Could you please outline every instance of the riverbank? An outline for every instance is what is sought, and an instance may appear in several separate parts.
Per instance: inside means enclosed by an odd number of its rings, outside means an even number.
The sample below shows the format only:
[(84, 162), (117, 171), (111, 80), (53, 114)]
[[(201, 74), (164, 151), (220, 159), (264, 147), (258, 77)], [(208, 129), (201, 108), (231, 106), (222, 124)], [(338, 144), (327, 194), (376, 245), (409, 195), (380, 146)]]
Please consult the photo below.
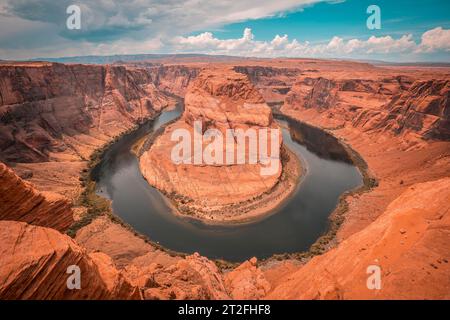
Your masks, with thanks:
[[(308, 196), (304, 197), (295, 192), (303, 185), (299, 180), (308, 176), (308, 183), (304, 184), (303, 193), (312, 185), (320, 185), (328, 180), (328, 174), (323, 175), (323, 180), (314, 180), (314, 177), (328, 167), (329, 159), (342, 163), (341, 167), (331, 167), (339, 172), (355, 162), (341, 142), (328, 133), (319, 129), (311, 130), (304, 124), (285, 117), (278, 121), (278, 125), (283, 128), (283, 139), (288, 146), (294, 149), (283, 148), (282, 159), (285, 170), (282, 176), (282, 181), (274, 192), (267, 194), (265, 198), (261, 197), (260, 203), (248, 203), (255, 215), (246, 220), (228, 223), (213, 222), (209, 223), (199, 219), (191, 218), (179, 214), (172, 200), (167, 197), (163, 197), (153, 188), (148, 187), (143, 179), (144, 189), (136, 188), (142, 176), (138, 165), (127, 166), (122, 169), (118, 169), (115, 164), (130, 162), (118, 155), (129, 153), (131, 158), (135, 159), (136, 154), (142, 154), (141, 147), (150, 148), (152, 144), (164, 130), (166, 126), (178, 121), (175, 114), (169, 119), (156, 121), (162, 126), (157, 125), (152, 132), (148, 131), (142, 133), (145, 139), (137, 137), (113, 147), (119, 151), (110, 152), (108, 158), (110, 162), (105, 167), (106, 171), (103, 175), (117, 181), (116, 177), (126, 181), (130, 172), (136, 172), (139, 178), (125, 185), (114, 184), (109, 186), (119, 194), (128, 193), (131, 189), (133, 194), (143, 192), (143, 197), (135, 197), (131, 195), (129, 202), (123, 202), (123, 196), (120, 197), (116, 214), (126, 221), (130, 218), (135, 222), (131, 227), (153, 240), (162, 241), (166, 247), (175, 249), (180, 252), (190, 252), (190, 250), (198, 250), (210, 257), (224, 257), (213, 250), (214, 246), (193, 243), (179, 246), (177, 238), (195, 239), (205, 230), (216, 231), (217, 235), (204, 234), (210, 241), (217, 241), (224, 232), (237, 232), (249, 240), (254, 237), (252, 229), (270, 230), (271, 226), (281, 231), (280, 235), (272, 235), (280, 241), (287, 241), (283, 248), (275, 249), (270, 249), (270, 243), (258, 245), (265, 250), (273, 250), (277, 253), (270, 258), (257, 254), (258, 249), (243, 250), (245, 257), (250, 257), (246, 251), (257, 256), (263, 260), (270, 260), (297, 259), (303, 261), (305, 257), (309, 257), (322, 252), (334, 236), (340, 220), (345, 212), (345, 202), (331, 200), (331, 207), (325, 207), (323, 211), (325, 222), (338, 204), (340, 215), (332, 219), (330, 226), (325, 229), (321, 226), (317, 235), (313, 235), (313, 241), (319, 239), (311, 249), (307, 246), (302, 246), (302, 239), (294, 235), (285, 237), (291, 231), (301, 235), (310, 230), (316, 222), (309, 220), (293, 229), (288, 226), (293, 226), (299, 223), (298, 219), (312, 215), (318, 215), (307, 209), (315, 206), (314, 201), (308, 204)], [(294, 242), (301, 245), (301, 249), (294, 251), (288, 246)], [(139, 209), (135, 208), (129, 213), (125, 208), (142, 203)], [(314, 194), (324, 192), (323, 197), (328, 193), (322, 187), (318, 190), (311, 190)], [(281, 205), (277, 205), (273, 198), (280, 196)], [(151, 206), (146, 206), (148, 199), (156, 202)], [(167, 231), (162, 235), (157, 233), (159, 228)], [(162, 200), (168, 204), (161, 209), (155, 209), (161, 207)], [(343, 175), (340, 179), (352, 179), (351, 176)], [(276, 217), (268, 219), (272, 213), (278, 213)], [(205, 226), (197, 228), (199, 220)], [(108, 172), (109, 166), (117, 169)], [(339, 191), (337, 197), (343, 192), (352, 188)], [(241, 239), (235, 234), (231, 239)], [(326, 155), (323, 150), (332, 151)], [(248, 225), (249, 230), (241, 228)], [(354, 173), (359, 177), (355, 167)], [(287, 221), (291, 221), (286, 225), (282, 224)], [(187, 226), (179, 228), (179, 224)], [(236, 225), (237, 229), (229, 228)], [(315, 157), (324, 158), (321, 161)], [(99, 183), (104, 187), (105, 187), (104, 182)], [(266, 234), (262, 231), (256, 234)], [(315, 144), (320, 147), (314, 149)], [(187, 219), (173, 219), (178, 217)], [(315, 205), (320, 206), (321, 201)], [(364, 171), (361, 166), (359, 171)], [(292, 253), (282, 254), (287, 251)], [(303, 162), (300, 166), (300, 158)]]
[(336, 137), (330, 130), (302, 121), (288, 113), (276, 112), (276, 118), (285, 120), (297, 126), (306, 126), (325, 133), (331, 138), (336, 139), (337, 143), (342, 146), (348, 159), (358, 170), (362, 177), (362, 184), (359, 186), (340, 195), (335, 208), (330, 214), (328, 220), (328, 226), (326, 231), (311, 245), (309, 249), (301, 252), (275, 254), (268, 258), (262, 259), (261, 264), (270, 270), (272, 266), (275, 270), (279, 267), (275, 263), (284, 261), (290, 263), (294, 262), (304, 264), (313, 257), (325, 253), (338, 244), (337, 236), (338, 232), (345, 221), (346, 215), (349, 211), (349, 199), (371, 191), (378, 186), (378, 180), (370, 171), (367, 163), (362, 156), (341, 138)]
[[(281, 169), (277, 179), (273, 186), (265, 191), (255, 195), (253, 198), (247, 198), (243, 201), (232, 201), (236, 198), (230, 198), (229, 204), (213, 205), (204, 203), (173, 191), (168, 193), (164, 188), (156, 188), (165, 195), (164, 200), (174, 215), (184, 218), (197, 220), (205, 224), (214, 225), (224, 225), (247, 224), (256, 222), (269, 216), (286, 203), (299, 186), (301, 177), (305, 174), (306, 168), (293, 152), (284, 144), (280, 149), (280, 159)], [(139, 158), (140, 164), (140, 171), (145, 180), (148, 176), (147, 169), (151, 169), (155, 164), (152, 166), (143, 164), (142, 156), (152, 148), (155, 143), (161, 143), (161, 139), (163, 135), (171, 135), (166, 131), (171, 131), (171, 126), (180, 127), (179, 123), (184, 121), (177, 118), (166, 123), (159, 127), (153, 132), (137, 140), (131, 147), (131, 152)], [(167, 158), (167, 153), (170, 149), (164, 148), (165, 153), (161, 155), (161, 158)], [(226, 173), (228, 171), (227, 167), (219, 168), (215, 168)], [(179, 168), (175, 167), (174, 170), (187, 170), (188, 168)], [(229, 179), (228, 174), (225, 178)]]

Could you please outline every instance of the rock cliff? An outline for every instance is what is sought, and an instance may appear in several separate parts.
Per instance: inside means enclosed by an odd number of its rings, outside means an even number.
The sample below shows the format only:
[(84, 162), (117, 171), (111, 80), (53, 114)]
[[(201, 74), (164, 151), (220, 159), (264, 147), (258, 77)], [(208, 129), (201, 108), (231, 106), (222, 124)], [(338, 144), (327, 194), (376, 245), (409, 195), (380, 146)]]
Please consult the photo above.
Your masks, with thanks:
[(233, 70), (247, 75), (251, 81), (262, 95), (266, 102), (272, 104), (283, 102), (285, 96), (290, 90), (296, 79), (301, 73), (301, 68), (294, 68), (282, 67), (278, 68), (269, 66), (253, 65), (249, 66), (243, 65), (241, 66), (236, 66)]
[(323, 77), (315, 78), (305, 77), (295, 83), (285, 99), (283, 109), (288, 110), (302, 110), (313, 109), (327, 117), (334, 120), (338, 125), (350, 124), (355, 127), (359, 127), (362, 131), (385, 132), (397, 135), (404, 135), (410, 133), (426, 139), (449, 140), (450, 121), (449, 116), (449, 80), (439, 80), (413, 81), (408, 77), (397, 76), (383, 79), (379, 81), (356, 79), (328, 79)]
[(235, 128), (241, 126), (251, 126), (268, 127), (272, 125), (272, 116), (271, 111), (260, 94), (245, 75), (227, 69), (223, 70), (204, 70), (195, 80), (189, 88), (185, 96), (185, 110), (183, 117), (191, 126), (195, 120), (202, 121), (205, 126), (205, 130), (211, 127), (222, 129)]
[(50, 227), (60, 231), (65, 231), (73, 222), (73, 216), (70, 203), (61, 196), (47, 192), (48, 193), (42, 194), (35, 190), (32, 185), (24, 181), (19, 177), (9, 168), (4, 164), (0, 162), (0, 220), (12, 220), (21, 221), (41, 226)]
[(450, 140), (450, 80), (431, 80), (427, 81), (415, 81), (410, 88), (394, 96), (390, 102), (378, 110), (363, 112), (357, 117), (353, 123), (354, 126), (361, 126), (364, 130), (391, 131), (398, 135), (410, 132), (415, 133), (421, 137), (439, 140)]
[(66, 65), (54, 63), (27, 63), (23, 64), (0, 64), (0, 160), (12, 162), (40, 162), (52, 160), (77, 160), (87, 158), (94, 149), (143, 120), (152, 116), (155, 112), (168, 105), (170, 99), (155, 87), (148, 72), (141, 69), (127, 68), (120, 66), (76, 65)]
[(147, 68), (146, 69), (149, 73), (155, 86), (162, 91), (172, 93), (183, 98), (190, 83), (190, 82), (194, 80), (201, 70), (201, 66), (177, 65), (162, 65), (160, 66), (155, 66)]

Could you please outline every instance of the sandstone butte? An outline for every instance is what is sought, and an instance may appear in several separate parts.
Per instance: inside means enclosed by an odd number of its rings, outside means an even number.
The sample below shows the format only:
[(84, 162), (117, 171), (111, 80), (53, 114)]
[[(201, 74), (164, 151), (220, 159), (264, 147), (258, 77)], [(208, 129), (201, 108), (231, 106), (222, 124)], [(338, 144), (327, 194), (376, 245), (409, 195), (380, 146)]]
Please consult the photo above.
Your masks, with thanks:
[[(235, 72), (230, 68), (204, 69), (189, 86), (185, 96), (185, 109), (181, 119), (167, 126), (163, 132), (140, 157), (141, 172), (150, 184), (161, 190), (174, 201), (179, 213), (209, 221), (234, 222), (257, 217), (259, 212), (248, 208), (258, 206), (260, 214), (275, 206), (294, 189), (295, 183), (279, 185), (282, 171), (281, 157), (272, 160), (273, 173), (266, 175), (261, 174), (263, 168), (268, 166), (259, 161), (261, 154), (256, 150), (257, 163), (253, 164), (248, 161), (250, 152), (249, 141), (245, 141), (245, 164), (236, 163), (238, 151), (236, 135), (231, 142), (226, 139), (226, 130), (254, 130), (258, 136), (259, 130), (278, 130), (279, 134), (279, 143), (275, 144), (278, 149), (277, 153), (281, 155), (282, 143), (281, 130), (273, 119), (271, 110), (260, 94), (244, 74)], [(194, 137), (195, 121), (203, 128), (201, 134), (210, 129), (220, 130), (223, 138), (223, 156), (217, 164), (194, 163), (196, 157), (193, 140), (189, 145), (192, 149), (190, 156), (183, 158), (190, 163), (174, 163), (171, 152), (179, 142), (171, 138), (175, 130), (184, 129)], [(235, 160), (230, 163), (225, 162), (227, 150), (232, 150)], [(268, 131), (266, 141), (271, 156), (271, 135)], [(211, 141), (204, 141), (202, 150), (206, 150)], [(290, 167), (295, 160), (293, 155)]]
[[(366, 192), (346, 196), (347, 209), (344, 222), (337, 232), (334, 247), (313, 258), (300, 261), (293, 259), (259, 261), (252, 259), (233, 269), (220, 269), (210, 260), (197, 254), (186, 257), (171, 255), (147, 242), (105, 214), (78, 229), (73, 239), (63, 234), (72, 219), (78, 220), (86, 214), (86, 209), (75, 201), (82, 189), (78, 176), (95, 150), (173, 102), (166, 92), (182, 96), (205, 64), (171, 61), (171, 65), (133, 64), (116, 66), (67, 65), (44, 63), (1, 63), (0, 68), (0, 160), (6, 163), (1, 165), (0, 184), (0, 299), (7, 299), (246, 299), (325, 299), (450, 298), (449, 205), (450, 201), (449, 72), (446, 68), (375, 67), (365, 63), (295, 59), (235, 61), (221, 64), (247, 75), (264, 99), (280, 112), (328, 131), (358, 152), (366, 160), (369, 174), (377, 179), (379, 185)], [(66, 290), (67, 266), (78, 263), (91, 284), (75, 292)], [(368, 290), (365, 285), (368, 265), (380, 265), (382, 274), (382, 290)]]

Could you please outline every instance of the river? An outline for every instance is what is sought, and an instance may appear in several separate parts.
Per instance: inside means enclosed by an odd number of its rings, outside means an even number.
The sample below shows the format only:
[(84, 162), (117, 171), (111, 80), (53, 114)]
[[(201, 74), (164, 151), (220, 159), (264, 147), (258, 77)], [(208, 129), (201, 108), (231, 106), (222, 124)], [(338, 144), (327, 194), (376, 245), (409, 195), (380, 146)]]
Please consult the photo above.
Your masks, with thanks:
[(362, 184), (362, 177), (359, 171), (351, 162), (344, 149), (334, 137), (320, 130), (288, 120), (277, 120), (283, 128), (284, 143), (300, 158), (306, 172), (294, 194), (272, 214), (263, 219), (248, 224), (224, 226), (204, 224), (198, 221), (174, 215), (159, 191), (148, 184), (141, 174), (136, 156), (131, 152), (131, 148), (136, 141), (159, 128), (166, 123), (180, 116), (183, 107), (179, 106), (174, 110), (165, 111), (153, 121), (142, 126), (134, 132), (122, 138), (105, 152), (98, 166), (94, 169), (92, 177), (97, 183), (97, 193), (102, 196), (111, 199), (113, 212), (137, 231), (147, 236), (153, 241), (165, 247), (176, 251), (188, 253), (198, 252), (210, 258), (220, 258), (230, 261), (242, 261), (251, 257), (265, 258), (275, 254), (298, 252), (307, 250), (327, 230), (329, 223), (328, 217), (336, 206), (340, 195), (346, 191), (356, 188)]

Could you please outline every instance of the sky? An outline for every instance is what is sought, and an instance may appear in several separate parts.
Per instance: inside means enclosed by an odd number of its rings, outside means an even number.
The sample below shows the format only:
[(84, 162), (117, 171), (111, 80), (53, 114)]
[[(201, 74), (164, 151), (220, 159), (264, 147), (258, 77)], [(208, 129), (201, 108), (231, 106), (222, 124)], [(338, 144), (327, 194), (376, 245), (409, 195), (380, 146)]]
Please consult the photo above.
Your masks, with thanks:
[[(450, 0), (369, 0), (260, 0), (256, 1), (216, 0), (212, 1), (200, 0), (131, 0), (127, 1), (115, 0), (0, 0), (0, 59), (16, 60), (45, 57), (155, 53), (196, 53), (219, 54), (258, 57), (294, 57), (370, 59), (398, 62), (450, 62)], [(366, 11), (370, 5), (377, 5), (380, 10), (381, 29), (368, 29), (366, 22), (371, 14)], [(72, 14), (65, 11), (72, 5), (80, 7), (80, 29), (68, 29), (67, 20)]]

